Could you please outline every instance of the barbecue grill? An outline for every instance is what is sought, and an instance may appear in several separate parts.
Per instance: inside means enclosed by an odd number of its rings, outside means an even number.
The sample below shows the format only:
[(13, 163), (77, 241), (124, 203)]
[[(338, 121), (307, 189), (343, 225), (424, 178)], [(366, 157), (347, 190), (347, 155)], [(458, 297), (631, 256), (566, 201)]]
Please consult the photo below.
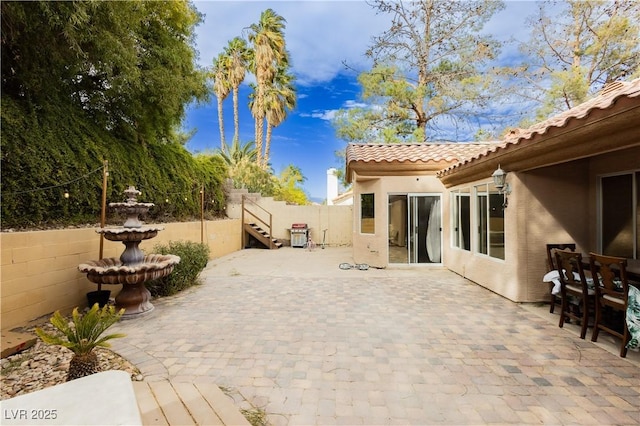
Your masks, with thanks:
[(300, 247), (304, 248), (309, 238), (309, 229), (307, 223), (294, 223), (289, 230), (291, 235), (291, 247)]

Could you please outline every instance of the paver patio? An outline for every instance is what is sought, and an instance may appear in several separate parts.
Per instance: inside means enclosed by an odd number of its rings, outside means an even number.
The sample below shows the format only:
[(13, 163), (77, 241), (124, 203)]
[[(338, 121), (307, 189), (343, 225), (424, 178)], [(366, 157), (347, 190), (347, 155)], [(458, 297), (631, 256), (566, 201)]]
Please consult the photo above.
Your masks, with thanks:
[(597, 344), (579, 338), (572, 324), (561, 330), (557, 325), (557, 314), (550, 314), (547, 308), (515, 304), (443, 268), (399, 268), (340, 271), (337, 264), (351, 261), (351, 248), (303, 249), (286, 248), (278, 250), (245, 250), (210, 262), (203, 274), (204, 284), (173, 297), (154, 301), (155, 310), (147, 316), (117, 324), (112, 331), (127, 333), (127, 337), (113, 341), (113, 349), (136, 364), (149, 381), (169, 379), (173, 382), (213, 383), (233, 390), (267, 412), (271, 425), (387, 424), (640, 424), (640, 354), (630, 351), (626, 360), (619, 357), (613, 344), (603, 335)]

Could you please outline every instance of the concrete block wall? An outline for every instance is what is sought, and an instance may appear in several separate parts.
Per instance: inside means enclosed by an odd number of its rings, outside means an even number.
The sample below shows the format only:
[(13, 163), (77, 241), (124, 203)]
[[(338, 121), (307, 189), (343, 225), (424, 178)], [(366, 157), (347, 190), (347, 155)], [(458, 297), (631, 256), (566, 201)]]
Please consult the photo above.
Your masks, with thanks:
[[(1, 256), (0, 283), (0, 310), (1, 326), (3, 330), (25, 325), (30, 321), (58, 310), (69, 312), (76, 306), (86, 306), (86, 292), (97, 290), (97, 285), (87, 280), (86, 275), (78, 271), (78, 264), (99, 258), (100, 235), (96, 233), (96, 228), (73, 229), (4, 233), (0, 234)], [(216, 258), (241, 249), (241, 225), (238, 219), (206, 221), (203, 228), (200, 222), (174, 223), (163, 224), (165, 230), (158, 233), (156, 238), (144, 242), (139, 246), (149, 254), (155, 244), (171, 241), (188, 241), (201, 242), (201, 233), (211, 250), (210, 258)], [(104, 240), (103, 257), (119, 257), (124, 249), (123, 243)], [(122, 286), (106, 286), (102, 288), (111, 290), (114, 297)]]
[[(305, 223), (311, 228), (310, 235), (311, 239), (318, 244), (322, 243), (325, 229), (327, 229), (325, 243), (329, 246), (351, 246), (352, 242), (353, 214), (353, 206), (345, 206), (309, 205), (305, 206), (289, 205), (282, 201), (276, 201), (271, 197), (261, 197), (254, 194), (248, 194), (259, 206), (272, 214), (272, 236), (286, 244), (291, 242), (289, 230), (293, 223)], [(242, 219), (242, 193), (238, 192), (234, 197), (228, 196), (226, 210), (227, 217)], [(248, 209), (268, 223), (268, 215), (258, 207), (247, 204)], [(252, 217), (246, 216), (245, 222), (256, 222)]]

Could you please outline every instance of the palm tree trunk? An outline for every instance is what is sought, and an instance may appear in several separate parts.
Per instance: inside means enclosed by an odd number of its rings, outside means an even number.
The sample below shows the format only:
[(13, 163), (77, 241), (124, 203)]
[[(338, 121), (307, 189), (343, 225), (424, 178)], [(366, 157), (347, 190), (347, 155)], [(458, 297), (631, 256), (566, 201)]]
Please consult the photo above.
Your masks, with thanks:
[(234, 115), (234, 138), (233, 140), (234, 144), (239, 142), (239, 125), (238, 94), (239, 90), (238, 87), (234, 87), (233, 92)]
[(220, 147), (222, 152), (226, 152), (226, 146), (224, 136), (224, 132), (223, 109), (223, 105), (222, 100), (219, 96), (218, 99), (217, 105), (218, 109), (218, 116), (220, 135)]
[(263, 152), (263, 146), (264, 124), (264, 116), (259, 116), (256, 120), (256, 141), (257, 161), (258, 165), (262, 166), (264, 161)]
[(98, 358), (96, 352), (92, 351), (86, 354), (75, 354), (71, 360), (66, 380), (69, 381), (88, 376), (100, 372), (100, 367)]
[(263, 146), (264, 122), (264, 102), (263, 87), (261, 83), (258, 83), (257, 94), (256, 98), (257, 106), (256, 122), (255, 137), (255, 143), (257, 154), (257, 161), (258, 165), (262, 165), (263, 161), (263, 154), (262, 150)]
[(269, 162), (270, 152), (270, 147), (272, 132), (273, 127), (267, 118), (267, 129), (265, 141), (265, 148), (263, 160), (263, 164), (266, 166)]

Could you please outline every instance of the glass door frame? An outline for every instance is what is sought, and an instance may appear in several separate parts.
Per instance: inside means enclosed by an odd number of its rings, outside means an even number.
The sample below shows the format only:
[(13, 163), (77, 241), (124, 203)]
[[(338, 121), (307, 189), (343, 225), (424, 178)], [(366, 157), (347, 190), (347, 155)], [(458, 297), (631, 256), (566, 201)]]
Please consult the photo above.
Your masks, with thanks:
[[(400, 263), (392, 262), (388, 255), (388, 262), (398, 265), (406, 264), (409, 265), (436, 265), (441, 266), (443, 263), (443, 221), (442, 217), (443, 213), (443, 193), (431, 193), (413, 192), (409, 193), (401, 192), (395, 192), (393, 193), (388, 193), (388, 204), (393, 196), (399, 197), (404, 197), (406, 205), (406, 215), (405, 219), (406, 233), (406, 251), (407, 261)], [(418, 257), (419, 253), (415, 249), (417, 245), (416, 240), (416, 229), (413, 225), (415, 221), (415, 217), (418, 213), (419, 206), (415, 202), (419, 198), (435, 198), (434, 203), (437, 203), (437, 214), (439, 221), (438, 233), (439, 255), (440, 259), (439, 262), (419, 262)], [(387, 215), (388, 213), (388, 225), (391, 225), (391, 213), (388, 208)], [(425, 251), (426, 249), (426, 240), (425, 242)], [(420, 219), (418, 214), (418, 220)]]
[[(596, 181), (597, 219), (596, 244), (598, 253), (604, 253), (603, 230), (604, 211), (603, 200), (603, 179), (620, 176), (631, 175), (632, 207), (633, 211), (632, 226), (636, 233), (640, 232), (640, 221), (638, 217), (640, 214), (640, 169), (631, 169), (618, 172), (607, 173), (598, 175)], [(638, 236), (636, 234), (632, 244), (633, 255), (635, 259), (640, 259), (640, 244)]]

